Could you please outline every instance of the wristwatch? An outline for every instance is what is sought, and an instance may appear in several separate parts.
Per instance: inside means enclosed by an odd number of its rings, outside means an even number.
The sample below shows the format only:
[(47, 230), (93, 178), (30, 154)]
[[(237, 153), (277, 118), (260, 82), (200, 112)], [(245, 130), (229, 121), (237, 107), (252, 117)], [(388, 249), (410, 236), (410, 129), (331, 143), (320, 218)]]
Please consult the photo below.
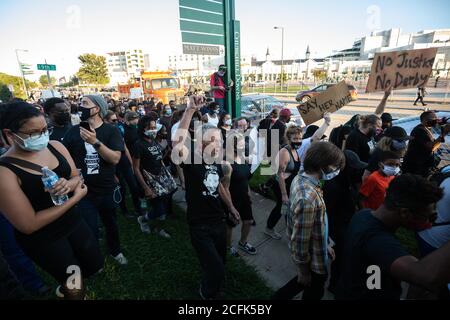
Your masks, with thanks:
[(101, 147), (102, 143), (97, 139), (95, 143), (93, 145), (94, 149), (97, 150)]

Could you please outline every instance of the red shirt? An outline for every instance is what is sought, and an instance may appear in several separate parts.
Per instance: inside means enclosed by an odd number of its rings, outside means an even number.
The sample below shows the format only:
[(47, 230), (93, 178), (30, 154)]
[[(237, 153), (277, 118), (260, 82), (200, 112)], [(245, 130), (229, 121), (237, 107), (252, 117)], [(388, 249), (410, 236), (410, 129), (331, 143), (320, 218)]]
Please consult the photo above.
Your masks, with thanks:
[(384, 202), (386, 191), (390, 183), (395, 177), (393, 176), (389, 177), (382, 174), (378, 171), (375, 171), (365, 180), (361, 187), (359, 192), (367, 198), (363, 202), (364, 208), (369, 208), (373, 210), (377, 210)]
[[(216, 83), (215, 79), (216, 73), (215, 73), (211, 75), (210, 80), (210, 86), (212, 87), (216, 87), (220, 86), (225, 87), (225, 84), (223, 80), (220, 76), (217, 75), (217, 77), (218, 81)], [(225, 92), (220, 90), (214, 90), (213, 96), (214, 98), (223, 99), (225, 98)]]

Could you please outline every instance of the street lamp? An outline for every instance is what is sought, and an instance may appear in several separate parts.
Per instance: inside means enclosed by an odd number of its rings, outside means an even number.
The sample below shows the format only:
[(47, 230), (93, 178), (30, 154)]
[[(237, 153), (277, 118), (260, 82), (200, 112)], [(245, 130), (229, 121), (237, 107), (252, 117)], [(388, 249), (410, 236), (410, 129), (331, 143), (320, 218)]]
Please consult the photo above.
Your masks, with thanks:
[(282, 33), (282, 39), (281, 56), (281, 77), (280, 81), (281, 85), (281, 89), (283, 88), (284, 76), (284, 27), (280, 27), (276, 26), (273, 28), (276, 30), (281, 29)]
[(25, 77), (23, 70), (22, 65), (19, 59), (18, 53), (19, 51), (24, 52), (28, 52), (28, 50), (20, 49), (15, 49), (16, 56), (19, 67), (22, 77), (23, 84), (26, 95), (26, 99), (28, 99), (29, 96), (28, 91), (26, 84)]

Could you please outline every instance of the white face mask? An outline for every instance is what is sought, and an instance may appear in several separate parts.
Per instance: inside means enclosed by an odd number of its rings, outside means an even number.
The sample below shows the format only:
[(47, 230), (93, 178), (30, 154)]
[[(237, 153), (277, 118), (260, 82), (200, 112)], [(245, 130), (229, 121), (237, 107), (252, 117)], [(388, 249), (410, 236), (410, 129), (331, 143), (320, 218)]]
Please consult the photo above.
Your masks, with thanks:
[(145, 135), (150, 138), (155, 138), (157, 134), (158, 130), (148, 130), (144, 132)]
[(32, 152), (35, 151), (40, 151), (46, 148), (48, 144), (49, 140), (49, 133), (47, 130), (46, 132), (40, 135), (41, 136), (30, 137), (26, 139), (21, 138), (21, 137), (16, 134), (14, 135), (17, 137), (22, 141), (18, 144), (23, 150)]
[(390, 176), (397, 176), (400, 172), (400, 167), (396, 167), (388, 166), (384, 165), (383, 171), (385, 175)]
[(227, 120), (223, 123), (228, 126), (231, 126), (232, 124), (232, 120), (230, 119)]
[(338, 176), (340, 172), (340, 169), (338, 169), (336, 170), (331, 172), (327, 174), (322, 170), (322, 180), (327, 181), (331, 180)]

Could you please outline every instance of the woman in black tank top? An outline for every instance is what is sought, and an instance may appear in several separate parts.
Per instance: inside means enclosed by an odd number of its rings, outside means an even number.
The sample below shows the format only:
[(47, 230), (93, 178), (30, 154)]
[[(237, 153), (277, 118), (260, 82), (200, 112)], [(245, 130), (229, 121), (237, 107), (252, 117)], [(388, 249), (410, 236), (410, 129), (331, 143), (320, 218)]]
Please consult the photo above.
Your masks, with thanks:
[[(14, 227), (17, 241), (28, 256), (43, 269), (52, 275), (61, 285), (60, 293), (67, 298), (80, 298), (84, 296), (81, 279), (96, 272), (103, 267), (103, 260), (97, 243), (76, 209), (76, 204), (87, 194), (87, 188), (80, 179), (70, 154), (61, 143), (53, 141), (49, 144), (49, 131), (43, 115), (34, 107), (24, 102), (8, 103), (1, 111), (0, 126), (4, 140), (10, 145), (9, 149), (0, 159), (0, 210)], [(41, 180), (42, 174), (38, 171), (42, 167), (47, 167), (56, 173), (60, 178), (52, 190), (46, 191)], [(77, 288), (70, 290), (66, 287), (66, 281), (69, 275), (67, 271), (68, 266), (77, 266), (81, 273)], [(63, 205), (55, 206), (51, 198), (50, 192), (57, 195), (69, 195), (68, 199)]]
[(273, 229), (276, 225), (281, 217), (281, 211), (283, 204), (287, 205), (289, 202), (289, 195), (291, 183), (299, 171), (301, 166), (301, 161), (297, 151), (301, 144), (302, 138), (302, 129), (298, 126), (289, 126), (285, 133), (285, 140), (289, 143), (278, 152), (278, 164), (277, 183), (274, 182), (273, 189), (276, 199), (276, 204), (269, 216), (266, 227), (265, 234), (275, 239), (281, 239), (281, 236)]

